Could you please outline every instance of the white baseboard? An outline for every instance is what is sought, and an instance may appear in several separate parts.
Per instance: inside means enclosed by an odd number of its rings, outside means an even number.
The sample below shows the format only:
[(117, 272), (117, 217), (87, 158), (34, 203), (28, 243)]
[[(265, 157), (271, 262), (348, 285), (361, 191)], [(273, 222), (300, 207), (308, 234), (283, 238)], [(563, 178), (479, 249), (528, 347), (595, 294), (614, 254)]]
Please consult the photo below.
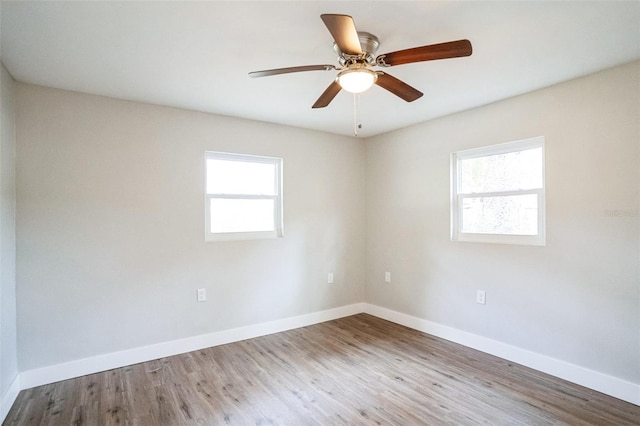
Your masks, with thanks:
[(92, 357), (25, 371), (20, 373), (20, 381), (21, 389), (25, 389), (72, 378), (148, 361), (210, 347), (239, 341), (311, 325), (363, 312), (364, 307), (362, 303), (355, 304), (288, 318), (191, 337)]
[(205, 348), (239, 341), (307, 326), (364, 312), (377, 317), (396, 323), (488, 353), (572, 382), (640, 406), (640, 385), (610, 376), (569, 363), (470, 333), (367, 303), (357, 303), (350, 305), (298, 316), (171, 341), (92, 357), (21, 372), (7, 393), (2, 399), (2, 415), (0, 421), (4, 419), (20, 390), (68, 379)]
[(20, 376), (21, 375), (17, 374), (6, 392), (2, 397), (0, 401), (0, 423), (2, 423), (8, 414), (19, 393), (21, 389)]
[(640, 406), (640, 385), (566, 362), (487, 338), (392, 310), (365, 303), (364, 312), (377, 317), (460, 344), (534, 369), (603, 393)]

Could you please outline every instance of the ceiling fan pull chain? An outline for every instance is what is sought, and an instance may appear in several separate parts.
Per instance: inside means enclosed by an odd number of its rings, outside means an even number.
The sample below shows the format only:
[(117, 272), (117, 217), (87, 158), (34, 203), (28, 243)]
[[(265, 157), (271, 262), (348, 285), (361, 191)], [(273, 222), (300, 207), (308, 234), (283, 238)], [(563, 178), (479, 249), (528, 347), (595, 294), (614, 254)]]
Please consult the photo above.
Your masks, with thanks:
[(358, 122), (357, 111), (357, 100), (359, 95), (356, 93), (354, 93), (354, 101), (353, 105), (354, 111), (353, 117), (354, 135), (356, 138), (358, 135), (358, 125), (357, 120)]
[(363, 124), (359, 123), (360, 95), (359, 93), (354, 93), (354, 113), (353, 118), (354, 132), (354, 136), (357, 137), (358, 135), (358, 129), (362, 129), (362, 125)]

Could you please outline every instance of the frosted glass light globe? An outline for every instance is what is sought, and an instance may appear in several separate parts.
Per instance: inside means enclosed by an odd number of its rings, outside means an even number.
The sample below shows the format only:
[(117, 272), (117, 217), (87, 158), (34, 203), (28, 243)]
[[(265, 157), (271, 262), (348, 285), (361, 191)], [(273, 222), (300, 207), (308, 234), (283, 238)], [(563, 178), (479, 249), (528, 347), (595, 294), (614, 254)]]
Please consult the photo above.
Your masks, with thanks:
[(341, 87), (345, 90), (352, 93), (360, 93), (365, 91), (373, 85), (377, 79), (377, 74), (373, 71), (364, 68), (360, 69), (348, 69), (343, 71), (338, 74), (337, 80)]

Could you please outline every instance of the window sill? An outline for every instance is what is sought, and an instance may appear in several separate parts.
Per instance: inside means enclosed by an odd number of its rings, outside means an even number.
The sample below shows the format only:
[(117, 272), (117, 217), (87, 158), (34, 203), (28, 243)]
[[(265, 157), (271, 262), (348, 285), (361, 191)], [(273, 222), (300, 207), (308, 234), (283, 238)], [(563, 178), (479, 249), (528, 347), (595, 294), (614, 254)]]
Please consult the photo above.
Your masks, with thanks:
[(452, 236), (451, 240), (461, 242), (483, 243), (496, 244), (526, 245), (535, 246), (546, 246), (546, 240), (544, 235), (516, 235), (494, 234), (477, 234), (465, 233)]
[(205, 236), (205, 242), (228, 241), (253, 240), (273, 239), (282, 238), (283, 235), (275, 231), (267, 231), (263, 232), (243, 232), (221, 233), (207, 233)]

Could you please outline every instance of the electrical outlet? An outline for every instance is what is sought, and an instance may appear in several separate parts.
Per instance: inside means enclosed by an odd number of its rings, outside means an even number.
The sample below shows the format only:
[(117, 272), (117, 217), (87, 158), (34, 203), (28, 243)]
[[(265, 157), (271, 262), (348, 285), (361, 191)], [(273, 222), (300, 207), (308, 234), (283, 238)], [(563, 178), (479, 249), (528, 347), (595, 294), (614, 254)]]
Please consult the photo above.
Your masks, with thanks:
[(329, 284), (332, 284), (334, 281), (334, 274), (332, 273), (328, 273), (328, 278), (327, 280)]
[(476, 298), (476, 302), (479, 304), (486, 304), (486, 292), (482, 290), (477, 290)]
[(390, 283), (391, 281), (391, 273), (389, 272), (385, 272), (385, 281), (386, 283)]
[(200, 302), (206, 301), (207, 298), (206, 293), (206, 289), (204, 288), (199, 288), (201, 289), (197, 289), (197, 301)]

